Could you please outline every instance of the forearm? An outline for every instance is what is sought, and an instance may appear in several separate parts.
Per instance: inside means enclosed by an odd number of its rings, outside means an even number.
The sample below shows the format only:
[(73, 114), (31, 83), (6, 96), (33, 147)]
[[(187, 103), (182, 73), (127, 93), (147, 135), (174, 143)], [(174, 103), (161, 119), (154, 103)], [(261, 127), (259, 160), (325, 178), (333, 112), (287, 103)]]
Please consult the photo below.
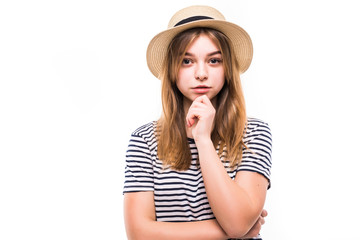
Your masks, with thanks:
[(259, 216), (260, 212), (255, 207), (249, 195), (234, 181), (229, 177), (213, 146), (211, 139), (199, 141), (197, 143), (197, 147), (199, 152), (199, 156), (202, 174), (208, 199), (213, 212), (217, 220), (224, 230), (230, 235), (240, 237), (239, 235), (245, 234), (254, 224)]
[(140, 240), (144, 239), (149, 240), (153, 239), (160, 240), (166, 240), (170, 239), (175, 240), (181, 240), (202, 239), (207, 240), (216, 239), (220, 240), (227, 239), (228, 237), (217, 222), (216, 220), (210, 220), (191, 222), (159, 222), (151, 220), (147, 220), (138, 225), (138, 229), (132, 229), (130, 233), (128, 230), (128, 240)]
[(154, 197), (154, 193), (150, 191), (148, 192), (142, 192), (124, 193), (124, 219), (127, 235), (129, 240), (152, 240), (173, 239), (177, 240), (205, 239), (227, 239), (228, 237), (216, 220), (209, 220), (189, 222), (160, 222), (156, 221)]

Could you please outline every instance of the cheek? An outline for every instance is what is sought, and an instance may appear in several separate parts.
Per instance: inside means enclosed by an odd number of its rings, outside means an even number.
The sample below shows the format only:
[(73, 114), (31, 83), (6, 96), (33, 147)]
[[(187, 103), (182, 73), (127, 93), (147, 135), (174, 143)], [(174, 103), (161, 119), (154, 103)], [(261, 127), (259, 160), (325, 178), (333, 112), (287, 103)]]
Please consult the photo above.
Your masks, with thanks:
[(177, 81), (176, 83), (179, 89), (182, 85), (183, 86), (187, 84), (189, 80), (191, 75), (190, 76), (190, 71), (189, 71), (186, 69), (183, 69), (179, 70), (177, 77)]
[(225, 78), (224, 71), (222, 70), (218, 70), (220, 71), (215, 71), (213, 72), (214, 80), (216, 81), (216, 85), (219, 86), (223, 86), (225, 82)]
[(225, 81), (224, 80), (220, 82), (219, 83), (217, 87), (218, 92), (220, 92), (224, 85)]
[(225, 72), (223, 68), (222, 67), (220, 71), (217, 72), (219, 73), (219, 77), (223, 79), (224, 82), (225, 76)]
[(179, 91), (183, 93), (184, 86), (184, 82), (183, 79), (179, 78), (181, 77), (179, 75), (178, 78), (176, 82), (176, 85)]
[(184, 79), (188, 79), (189, 75), (191, 74), (189, 69), (183, 68), (179, 70), (178, 73), (178, 78), (179, 80)]

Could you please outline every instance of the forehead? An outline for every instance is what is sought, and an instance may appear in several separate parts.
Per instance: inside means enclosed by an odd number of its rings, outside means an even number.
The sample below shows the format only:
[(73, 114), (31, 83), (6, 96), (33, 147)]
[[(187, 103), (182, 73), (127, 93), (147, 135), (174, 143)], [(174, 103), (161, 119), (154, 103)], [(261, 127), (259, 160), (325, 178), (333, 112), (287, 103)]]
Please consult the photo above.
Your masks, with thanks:
[(217, 43), (207, 34), (202, 33), (191, 42), (188, 46), (186, 50), (186, 53), (208, 53), (219, 52), (220, 49)]

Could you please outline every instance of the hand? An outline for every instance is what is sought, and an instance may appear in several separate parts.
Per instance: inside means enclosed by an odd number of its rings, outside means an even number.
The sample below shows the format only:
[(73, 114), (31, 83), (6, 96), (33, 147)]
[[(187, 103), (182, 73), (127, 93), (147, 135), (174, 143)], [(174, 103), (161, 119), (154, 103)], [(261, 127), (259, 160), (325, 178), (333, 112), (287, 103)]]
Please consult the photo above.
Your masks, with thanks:
[(213, 126), (213, 123), (216, 111), (211, 102), (209, 98), (205, 94), (195, 99), (191, 105), (189, 109), (186, 117), (187, 127), (191, 128), (192, 134), (195, 141), (202, 139), (210, 139)]
[(253, 237), (257, 237), (260, 232), (261, 228), (261, 226), (265, 223), (265, 219), (264, 219), (268, 214), (266, 210), (264, 209), (263, 209), (258, 219), (255, 223), (254, 225), (245, 236), (242, 237), (242, 239), (253, 238)]

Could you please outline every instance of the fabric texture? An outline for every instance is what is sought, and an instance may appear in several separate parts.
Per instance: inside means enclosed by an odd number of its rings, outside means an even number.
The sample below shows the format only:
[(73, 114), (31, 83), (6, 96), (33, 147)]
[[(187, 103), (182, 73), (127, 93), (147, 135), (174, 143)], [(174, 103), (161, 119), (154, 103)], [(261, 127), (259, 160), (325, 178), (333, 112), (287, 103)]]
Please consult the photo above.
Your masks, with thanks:
[[(194, 139), (188, 139), (192, 157), (191, 167), (185, 171), (178, 171), (168, 168), (164, 168), (162, 161), (158, 159), (157, 152), (157, 143), (154, 133), (156, 122), (152, 122), (142, 126), (133, 132), (131, 136), (126, 155), (125, 180), (123, 193), (145, 191), (153, 191), (155, 204), (157, 221), (176, 222), (182, 222), (206, 220), (215, 218), (208, 201), (203, 181), (200, 167), (197, 161), (198, 153)], [(243, 157), (241, 163), (231, 170), (230, 163), (222, 158), (220, 158), (230, 178), (234, 179), (238, 171), (250, 171), (259, 173), (269, 180), (269, 188), (270, 186), (270, 173), (272, 162), (271, 156), (272, 146), (272, 138), (270, 129), (267, 123), (255, 118), (249, 118), (245, 136), (244, 137), (244, 142), (248, 149), (243, 149)]]

